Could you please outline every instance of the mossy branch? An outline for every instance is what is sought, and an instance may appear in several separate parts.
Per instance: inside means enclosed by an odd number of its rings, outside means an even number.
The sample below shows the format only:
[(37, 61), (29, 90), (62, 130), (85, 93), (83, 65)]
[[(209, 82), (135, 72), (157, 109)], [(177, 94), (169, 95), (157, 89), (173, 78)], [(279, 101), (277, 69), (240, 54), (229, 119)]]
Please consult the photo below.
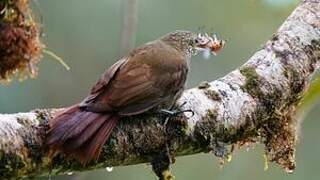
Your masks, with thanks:
[(198, 87), (186, 91), (177, 103), (188, 102), (181, 108), (194, 110), (194, 117), (187, 113), (170, 120), (168, 125), (169, 129), (166, 134), (157, 114), (148, 113), (133, 117), (123, 118), (112, 134), (110, 139), (106, 143), (97, 162), (93, 162), (86, 167), (82, 167), (76, 160), (68, 159), (60, 155), (53, 159), (48, 159), (43, 149), (43, 145), (49, 121), (59, 109), (35, 110), (28, 113), (6, 114), (0, 115), (0, 174), (1, 178), (14, 179), (41, 175), (48, 172), (49, 166), (53, 167), (54, 173), (60, 173), (79, 170), (87, 170), (110, 166), (121, 166), (147, 162), (164, 147), (170, 138), (170, 149), (175, 156), (179, 156), (212, 151), (215, 155), (224, 159), (228, 157), (231, 152), (245, 144), (252, 143), (261, 143), (265, 144), (266, 159), (277, 163), (288, 172), (292, 172), (295, 167), (294, 157), (297, 140), (297, 130), (299, 122), (294, 118), (295, 110), (315, 71), (319, 68), (320, 56), (320, 0), (305, 0), (299, 5), (263, 48), (258, 51), (242, 66), (223, 77), (215, 81), (203, 83)]

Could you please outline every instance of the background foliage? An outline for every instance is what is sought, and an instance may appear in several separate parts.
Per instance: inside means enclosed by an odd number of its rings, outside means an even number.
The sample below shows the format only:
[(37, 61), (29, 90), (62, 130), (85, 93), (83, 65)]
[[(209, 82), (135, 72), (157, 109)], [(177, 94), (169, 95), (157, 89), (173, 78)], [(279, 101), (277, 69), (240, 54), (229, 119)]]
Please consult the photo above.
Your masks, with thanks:
[[(90, 87), (102, 72), (120, 57), (120, 37), (122, 25), (123, 5), (127, 0), (64, 0), (46, 1), (38, 1), (39, 6), (33, 4), (34, 10), (41, 14), (43, 20), (44, 40), (48, 48), (60, 56), (71, 66), (71, 70), (67, 71), (50, 57), (45, 55), (40, 65), (40, 71), (37, 79), (21, 82), (15, 81), (9, 85), (0, 87), (0, 113), (8, 113), (26, 111), (36, 108), (67, 106), (77, 102), (86, 96)], [(199, 27), (205, 26), (208, 30), (212, 29), (220, 36), (229, 40), (226, 46), (219, 56), (205, 60), (200, 54), (192, 59), (192, 69), (188, 81), (188, 87), (192, 87), (204, 80), (215, 80), (242, 64), (273, 34), (298, 3), (293, 0), (239, 0), (235, 1), (227, 0), (223, 1), (215, 0), (138, 0), (137, 9), (137, 27), (135, 35), (135, 46), (144, 43), (176, 29), (184, 29), (197, 31)], [(248, 152), (244, 150), (234, 155), (233, 160), (221, 169), (217, 158), (210, 154), (201, 154), (179, 158), (173, 167), (173, 171), (177, 179), (189, 180), (194, 179), (213, 179), (217, 180), (238, 179), (254, 180), (281, 179), (299, 180), (304, 178), (310, 180), (316, 180), (320, 175), (319, 157), (320, 143), (318, 130), (320, 125), (318, 118), (320, 114), (318, 110), (320, 106), (316, 103), (320, 96), (320, 80), (318, 79), (310, 91), (302, 108), (302, 113), (306, 108), (308, 112), (304, 117), (305, 121), (301, 129), (301, 141), (298, 146), (297, 155), (297, 169), (293, 175), (287, 175), (276, 166), (271, 165), (268, 171), (264, 171), (263, 146), (258, 146)], [(128, 167), (117, 167), (111, 172), (100, 170), (82, 173), (72, 176), (58, 176), (51, 178), (55, 180), (74, 179), (80, 180), (91, 179), (111, 179), (115, 180), (126, 179), (134, 180), (155, 179), (150, 167), (144, 164)], [(39, 179), (48, 179), (44, 177)]]

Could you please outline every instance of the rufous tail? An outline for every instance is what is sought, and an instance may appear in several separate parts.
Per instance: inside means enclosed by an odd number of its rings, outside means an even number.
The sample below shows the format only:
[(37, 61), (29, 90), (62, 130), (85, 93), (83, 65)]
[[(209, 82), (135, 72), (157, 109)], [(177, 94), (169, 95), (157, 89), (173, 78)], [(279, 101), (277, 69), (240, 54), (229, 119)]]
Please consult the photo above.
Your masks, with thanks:
[(100, 154), (102, 148), (104, 144), (110, 135), (112, 130), (116, 126), (119, 116), (114, 114), (108, 114), (96, 113), (85, 111), (79, 108), (78, 105), (75, 105), (70, 107), (55, 117), (50, 121), (50, 128), (46, 140), (46, 147), (49, 148), (50, 156), (54, 156), (58, 153), (62, 153), (70, 157), (78, 159), (82, 164), (86, 164), (92, 160), (97, 160)]

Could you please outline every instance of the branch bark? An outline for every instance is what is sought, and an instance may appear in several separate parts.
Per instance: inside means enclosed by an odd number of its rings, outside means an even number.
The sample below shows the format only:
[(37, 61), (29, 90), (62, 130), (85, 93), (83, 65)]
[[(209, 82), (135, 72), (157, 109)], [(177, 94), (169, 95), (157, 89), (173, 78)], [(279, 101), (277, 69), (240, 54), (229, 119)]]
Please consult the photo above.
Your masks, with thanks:
[(175, 156), (180, 156), (212, 151), (216, 156), (224, 158), (235, 149), (247, 143), (265, 143), (265, 150), (269, 161), (275, 162), (288, 172), (292, 172), (295, 167), (294, 157), (299, 123), (294, 117), (295, 110), (303, 93), (308, 86), (315, 71), (319, 68), (320, 56), (320, 0), (304, 0), (300, 4), (268, 42), (243, 65), (220, 79), (210, 82), (204, 82), (192, 89), (186, 90), (176, 104), (180, 105), (186, 102), (180, 109), (191, 109), (196, 113), (192, 117), (187, 113), (173, 119), (168, 124), (169, 133), (165, 133), (159, 115), (150, 113), (122, 119), (105, 145), (98, 161), (90, 164), (86, 167), (82, 167), (76, 160), (67, 159), (60, 155), (52, 160), (47, 158), (46, 153), (42, 148), (49, 121), (59, 109), (49, 109), (35, 110), (28, 113), (6, 114), (0, 115), (0, 176), (4, 178), (21, 178), (27, 176), (37, 176), (48, 172), (49, 166), (53, 167), (55, 173), (62, 173), (68, 171), (87, 170), (109, 166), (122, 166), (148, 162), (166, 143), (170, 138), (170, 149)]

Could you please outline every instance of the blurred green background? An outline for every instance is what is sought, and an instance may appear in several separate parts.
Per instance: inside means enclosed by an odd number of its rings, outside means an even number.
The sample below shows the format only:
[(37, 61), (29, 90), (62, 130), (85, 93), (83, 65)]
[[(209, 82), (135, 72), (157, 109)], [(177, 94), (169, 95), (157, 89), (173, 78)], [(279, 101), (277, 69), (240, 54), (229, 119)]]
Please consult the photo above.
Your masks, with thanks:
[[(43, 20), (44, 41), (48, 49), (59, 55), (72, 67), (68, 72), (51, 57), (44, 56), (40, 64), (39, 76), (34, 80), (27, 80), (21, 83), (15, 80), (9, 85), (0, 87), (0, 113), (7, 113), (28, 111), (35, 108), (56, 107), (68, 106), (83, 99), (91, 86), (105, 69), (115, 62), (121, 55), (121, 31), (123, 26), (124, 6), (128, 0), (40, 0), (36, 6), (33, 2), (34, 11), (41, 15)], [(221, 37), (228, 40), (227, 45), (217, 57), (210, 57), (207, 61), (200, 54), (192, 59), (192, 67), (188, 81), (188, 88), (193, 86), (204, 80), (213, 80), (222, 76), (245, 62), (277, 29), (298, 4), (295, 0), (202, 0), (137, 0), (136, 8), (137, 12), (136, 30), (134, 34), (135, 46), (154, 39), (168, 32), (178, 29), (183, 29), (196, 31), (201, 27), (205, 26), (208, 31), (212, 29)], [(190, 180), (194, 179), (205, 180), (211, 179), (220, 180), (240, 179), (253, 180), (282, 179), (299, 180), (303, 179), (318, 180), (320, 176), (319, 156), (320, 148), (319, 130), (320, 124), (317, 120), (320, 114), (318, 110), (320, 106), (316, 104), (308, 109), (301, 130), (301, 140), (297, 149), (297, 168), (293, 175), (287, 175), (278, 167), (271, 164), (269, 170), (264, 171), (263, 148), (260, 144), (254, 150), (237, 152), (234, 156), (233, 160), (221, 169), (219, 165), (219, 160), (211, 154), (201, 154), (177, 158), (177, 162), (173, 166), (173, 172), (177, 179), (184, 180)], [(139, 180), (156, 179), (149, 165), (144, 164), (135, 166), (121, 167), (115, 167), (111, 173), (104, 169), (76, 174), (71, 176), (54, 176), (52, 180), (64, 180), (68, 179), (79, 180), (95, 179), (130, 180)], [(320, 88), (313, 89), (314, 94), (309, 96), (313, 105)], [(47, 179), (45, 176), (37, 179)]]

